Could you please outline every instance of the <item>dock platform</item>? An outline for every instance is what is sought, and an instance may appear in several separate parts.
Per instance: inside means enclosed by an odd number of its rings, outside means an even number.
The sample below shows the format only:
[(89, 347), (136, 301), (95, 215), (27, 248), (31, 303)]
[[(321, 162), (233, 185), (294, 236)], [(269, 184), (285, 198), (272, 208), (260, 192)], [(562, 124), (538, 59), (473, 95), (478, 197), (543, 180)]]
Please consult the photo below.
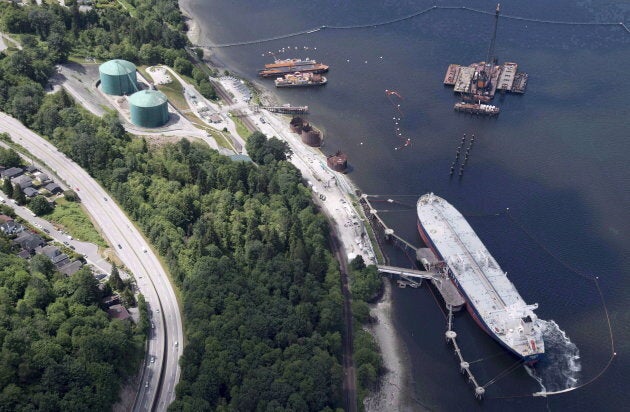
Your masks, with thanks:
[(461, 66), (457, 64), (450, 64), (445, 75), (444, 81), (444, 85), (453, 86), (454, 86), (457, 78), (459, 74), (459, 71)]
[(510, 63), (506, 62), (503, 66), (499, 77), (497, 89), (500, 90), (511, 91), (513, 86), (514, 81), (518, 66), (516, 63)]
[(528, 79), (528, 74), (526, 73), (521, 73), (516, 73), (515, 77), (511, 92), (519, 94), (521, 94), (525, 93), (525, 91)]
[(262, 106), (262, 108), (274, 113), (287, 114), (303, 114), (307, 113), (309, 109), (308, 106), (296, 106), (285, 105), (281, 106)]
[[(455, 64), (450, 64), (447, 69), (444, 79), (444, 85), (454, 87), (454, 92), (462, 94), (464, 99), (468, 97), (472, 101), (480, 100), (487, 102), (493, 99), (497, 90), (520, 94), (524, 94), (528, 76), (526, 73), (518, 72), (518, 63), (506, 62), (501, 65), (494, 65), (486, 67), (485, 62), (478, 62), (466, 66), (462, 66)], [(489, 81), (490, 86), (488, 90), (478, 90), (477, 83), (479, 73), (484, 70), (489, 71), (490, 76)]]
[(385, 265), (377, 265), (379, 272), (397, 276), (399, 278), (414, 284), (421, 284), (422, 280), (426, 279), (430, 280), (442, 296), (446, 306), (454, 311), (460, 310), (466, 302), (448, 276), (447, 267), (444, 263), (440, 261), (430, 249), (416, 247), (394, 233), (394, 230), (388, 227), (373, 207), (369, 200), (368, 195), (364, 194), (359, 199), (365, 213), (373, 227), (380, 229), (387, 240), (406, 252), (413, 251), (416, 258), (424, 267), (424, 271)]

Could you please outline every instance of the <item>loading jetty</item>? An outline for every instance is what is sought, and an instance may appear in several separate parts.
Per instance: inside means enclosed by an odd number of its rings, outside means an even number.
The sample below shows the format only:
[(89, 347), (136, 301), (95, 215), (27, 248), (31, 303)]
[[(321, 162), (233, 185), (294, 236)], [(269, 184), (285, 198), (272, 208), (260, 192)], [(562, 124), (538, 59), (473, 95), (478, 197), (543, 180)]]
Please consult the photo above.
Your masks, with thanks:
[[(362, 194), (359, 201), (369, 221), (379, 244), (382, 240), (378, 237), (378, 232), (384, 236), (385, 240), (392, 243), (407, 253), (413, 251), (417, 261), (422, 264), (425, 270), (410, 269), (380, 264), (376, 266), (380, 273), (388, 276), (397, 278), (399, 287), (410, 286), (414, 288), (420, 287), (424, 279), (430, 280), (442, 297), (448, 312), (445, 336), (447, 342), (453, 346), (453, 350), (459, 361), (460, 372), (466, 375), (468, 382), (472, 384), (474, 395), (477, 399), (482, 399), (486, 390), (486, 386), (481, 386), (478, 382), (470, 368), (470, 363), (465, 360), (457, 341), (457, 335), (453, 327), (453, 313), (463, 308), (466, 302), (447, 275), (448, 267), (444, 262), (440, 262), (432, 251), (428, 248), (418, 248), (399, 236), (395, 234), (394, 230), (387, 226), (369, 200), (370, 195)], [(392, 199), (387, 199), (392, 204)], [(378, 227), (379, 231), (373, 230)]]
[(267, 110), (270, 112), (282, 114), (306, 114), (309, 110), (309, 106), (299, 106), (284, 105), (280, 106), (260, 106), (260, 108)]
[(360, 199), (360, 202), (368, 219), (371, 223), (373, 228), (378, 228), (384, 236), (386, 241), (390, 241), (407, 252), (412, 251), (417, 261), (421, 263), (425, 270), (404, 268), (387, 265), (377, 265), (379, 272), (402, 280), (414, 287), (420, 286), (423, 280), (430, 280), (431, 282), (440, 293), (448, 310), (458, 311), (464, 306), (465, 302), (447, 275), (447, 267), (444, 262), (440, 262), (430, 249), (416, 247), (402, 238), (395, 234), (394, 230), (388, 227), (371, 204), (368, 195), (363, 194)]

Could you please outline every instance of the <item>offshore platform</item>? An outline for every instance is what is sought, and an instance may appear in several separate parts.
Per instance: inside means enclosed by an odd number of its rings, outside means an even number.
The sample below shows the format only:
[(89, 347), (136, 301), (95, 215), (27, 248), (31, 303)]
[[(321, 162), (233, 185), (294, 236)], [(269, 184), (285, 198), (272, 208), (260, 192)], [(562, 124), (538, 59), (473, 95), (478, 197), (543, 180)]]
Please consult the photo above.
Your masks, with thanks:
[(496, 106), (488, 104), (494, 97), (497, 91), (521, 94), (525, 92), (528, 77), (527, 73), (519, 72), (517, 63), (507, 62), (499, 65), (494, 52), (501, 4), (497, 4), (493, 32), (485, 61), (471, 64), (467, 66), (461, 66), (457, 64), (450, 64), (444, 78), (444, 85), (454, 87), (454, 92), (461, 96), (462, 101), (455, 104), (454, 110), (481, 115), (496, 116), (501, 110)]

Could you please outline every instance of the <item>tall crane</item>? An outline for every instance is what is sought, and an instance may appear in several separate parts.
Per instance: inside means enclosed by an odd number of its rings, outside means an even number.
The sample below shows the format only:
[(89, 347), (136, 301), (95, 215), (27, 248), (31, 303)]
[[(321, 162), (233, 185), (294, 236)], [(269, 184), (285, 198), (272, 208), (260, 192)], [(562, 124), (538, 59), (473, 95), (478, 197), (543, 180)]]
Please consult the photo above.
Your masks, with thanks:
[(500, 10), (500, 4), (497, 4), (495, 15), (494, 29), (483, 70), (479, 74), (477, 82), (477, 86), (478, 90), (485, 91), (490, 88), (490, 83), (492, 79), (493, 68), (495, 64), (494, 50), (495, 46), (498, 22), (499, 18)]
[(494, 29), (490, 44), (487, 55), (486, 61), (486, 65), (494, 64), (495, 58), (494, 53), (497, 30), (500, 12), (500, 4), (497, 4), (495, 15)]

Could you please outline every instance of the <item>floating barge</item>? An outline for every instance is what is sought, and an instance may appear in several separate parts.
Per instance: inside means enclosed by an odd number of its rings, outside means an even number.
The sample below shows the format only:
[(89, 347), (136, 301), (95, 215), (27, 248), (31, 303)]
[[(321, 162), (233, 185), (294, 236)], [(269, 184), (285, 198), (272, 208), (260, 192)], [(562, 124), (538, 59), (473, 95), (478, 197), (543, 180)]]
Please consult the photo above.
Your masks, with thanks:
[(500, 112), (500, 108), (493, 105), (489, 105), (481, 103), (473, 103), (459, 102), (454, 105), (454, 110), (456, 111), (473, 114), (488, 116), (497, 116)]
[(314, 60), (304, 59), (293, 59), (277, 60), (273, 63), (265, 65), (265, 68), (259, 71), (258, 75), (262, 77), (276, 77), (291, 73), (298, 72), (306, 73), (307, 72), (320, 74), (329, 71), (329, 66), (319, 63)]
[[(491, 102), (497, 92), (523, 94), (526, 88), (528, 77), (527, 73), (519, 72), (517, 63), (507, 61), (500, 65), (494, 54), (497, 30), (501, 6), (497, 5), (495, 14), (494, 29), (487, 55), (486, 60), (465, 66), (450, 64), (447, 69), (444, 77), (443, 84), (454, 88), (454, 92), (459, 94), (464, 102), (471, 102), (479, 104)], [(484, 109), (479, 107), (461, 106), (456, 105), (455, 110), (478, 114), (491, 115), (497, 115), (498, 111)]]
[(287, 74), (282, 77), (276, 78), (274, 82), (276, 87), (280, 88), (299, 87), (304, 87), (321, 86), (327, 84), (327, 78), (319, 74), (316, 74), (309, 72), (304, 73), (298, 72), (290, 74)]
[[(506, 62), (501, 65), (487, 65), (486, 62), (479, 62), (466, 66), (462, 66), (455, 64), (450, 64), (446, 72), (444, 79), (444, 86), (454, 86), (454, 92), (469, 96), (473, 100), (489, 100), (493, 99), (497, 91), (524, 94), (527, 83), (528, 77), (527, 73), (522, 72), (518, 72), (518, 64), (511, 62)], [(485, 76), (480, 73), (487, 73)]]

